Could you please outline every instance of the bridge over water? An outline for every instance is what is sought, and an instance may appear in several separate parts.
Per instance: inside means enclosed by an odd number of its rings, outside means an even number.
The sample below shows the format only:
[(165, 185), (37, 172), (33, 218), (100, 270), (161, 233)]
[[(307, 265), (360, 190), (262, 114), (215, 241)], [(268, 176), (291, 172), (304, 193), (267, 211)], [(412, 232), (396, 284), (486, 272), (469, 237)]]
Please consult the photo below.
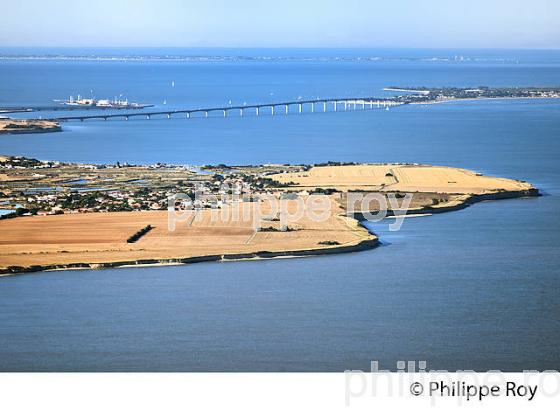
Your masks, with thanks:
[(49, 119), (63, 122), (67, 121), (106, 120), (112, 119), (127, 120), (138, 117), (143, 119), (160, 118), (190, 118), (194, 116), (207, 117), (214, 113), (219, 113), (224, 117), (231, 115), (242, 117), (249, 113), (258, 116), (266, 112), (269, 115), (287, 115), (294, 111), (299, 114), (306, 112), (334, 112), (360, 109), (364, 110), (378, 108), (388, 109), (391, 107), (405, 104), (404, 102), (400, 102), (389, 99), (369, 98), (331, 98), (327, 99), (303, 100), (247, 105), (243, 105), (205, 108), (170, 110), (162, 111), (104, 114), (54, 117)]

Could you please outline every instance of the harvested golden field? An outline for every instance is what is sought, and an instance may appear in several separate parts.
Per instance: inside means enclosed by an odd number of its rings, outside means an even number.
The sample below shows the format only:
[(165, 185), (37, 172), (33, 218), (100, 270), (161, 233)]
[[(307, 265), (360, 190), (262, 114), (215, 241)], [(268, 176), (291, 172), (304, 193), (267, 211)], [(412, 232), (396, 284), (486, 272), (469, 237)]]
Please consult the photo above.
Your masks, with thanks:
[[(164, 260), (213, 255), (237, 255), (264, 251), (277, 252), (307, 250), (356, 245), (375, 238), (352, 219), (338, 216), (344, 212), (335, 201), (330, 201), (332, 213), (328, 220), (316, 222), (306, 216), (294, 223), (289, 223), (290, 231), (262, 231), (256, 232), (251, 221), (234, 220), (226, 216), (224, 222), (212, 214), (212, 210), (184, 211), (184, 220), (177, 222), (175, 231), (168, 231), (168, 213), (164, 211), (138, 212), (92, 213), (21, 217), (0, 221), (0, 270), (12, 266), (27, 267), (37, 265), (44, 267), (77, 263), (95, 264), (142, 260)], [(129, 244), (125, 240), (148, 224), (154, 228), (135, 243)], [(238, 204), (242, 212), (254, 213), (253, 203)], [(287, 201), (289, 211), (294, 212), (296, 201)], [(273, 218), (263, 226), (269, 227), (280, 224)], [(333, 241), (339, 244), (319, 244)], [(263, 208), (267, 206), (255, 204)]]
[(463, 169), (438, 166), (382, 164), (378, 165), (358, 165), (313, 167), (308, 171), (302, 172), (275, 174), (269, 177), (281, 183), (294, 183), (298, 189), (312, 189), (316, 187), (337, 189), (341, 191), (358, 190), (373, 191), (431, 192), (457, 194), (481, 194), (502, 191), (509, 191), (513, 192), (527, 190), (533, 188), (530, 184), (509, 179), (485, 176)]

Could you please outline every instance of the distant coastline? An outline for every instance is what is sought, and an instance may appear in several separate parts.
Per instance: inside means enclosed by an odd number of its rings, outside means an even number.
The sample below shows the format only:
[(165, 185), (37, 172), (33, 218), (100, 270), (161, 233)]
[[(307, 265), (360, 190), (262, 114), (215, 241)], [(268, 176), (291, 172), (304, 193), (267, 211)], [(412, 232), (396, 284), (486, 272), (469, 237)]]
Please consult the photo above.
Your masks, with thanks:
[(433, 101), (415, 102), (408, 103), (411, 105), (422, 105), (435, 104), (456, 102), (467, 101), (467, 102), (474, 101), (487, 101), (491, 100), (495, 101), (512, 100), (555, 100), (560, 99), (560, 96), (553, 97), (543, 96), (533, 96), (529, 97), (489, 97), (467, 98), (453, 98), (437, 100)]
[(255, 62), (425, 62), (429, 63), (446, 62), (498, 62), (519, 63), (516, 58), (491, 58), (477, 57), (437, 56), (421, 57), (403, 56), (397, 57), (376, 55), (362, 56), (346, 56), (340, 55), (326, 56), (297, 56), (237, 55), (195, 55), (178, 55), (122, 54), (108, 55), (104, 54), (80, 55), (46, 54), (0, 54), (0, 60), (13, 61), (126, 61), (159, 61), (166, 62), (170, 61), (199, 62), (221, 62), (225, 61), (232, 62), (240, 61)]

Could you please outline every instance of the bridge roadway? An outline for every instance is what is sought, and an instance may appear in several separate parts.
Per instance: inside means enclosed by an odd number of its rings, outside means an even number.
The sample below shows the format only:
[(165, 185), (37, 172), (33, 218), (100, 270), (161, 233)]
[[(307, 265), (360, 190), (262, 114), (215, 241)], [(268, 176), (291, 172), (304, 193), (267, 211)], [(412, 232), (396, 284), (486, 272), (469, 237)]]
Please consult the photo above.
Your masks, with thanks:
[[(189, 109), (146, 112), (122, 113), (57, 117), (48, 119), (62, 122), (69, 121), (82, 121), (96, 119), (107, 120), (113, 118), (127, 120), (133, 117), (142, 117), (149, 119), (155, 116), (165, 116), (169, 118), (175, 117), (183, 113), (188, 119), (194, 114), (202, 114), (207, 118), (211, 112), (221, 112), (225, 118), (230, 111), (237, 111), (242, 118), (247, 110), (254, 110), (255, 115), (258, 116), (263, 108), (270, 108), (270, 115), (275, 115), (277, 108), (284, 107), (283, 114), (288, 115), (290, 106), (296, 106), (299, 114), (302, 114), (305, 106), (310, 106), (310, 112), (335, 112), (339, 110), (338, 106), (343, 105), (342, 110), (355, 109), (359, 107), (362, 109), (371, 108), (386, 108), (406, 104), (389, 99), (369, 98), (338, 98), (334, 99), (303, 100), (283, 102), (235, 106)], [(315, 108), (317, 104), (322, 104), (319, 110)], [(330, 104), (332, 104), (332, 110), (327, 109)]]
[(140, 110), (154, 106), (151, 104), (141, 104), (137, 106), (121, 107), (106, 107), (98, 106), (76, 105), (31, 106), (0, 107), (0, 114), (24, 113), (28, 113), (40, 111), (84, 111), (88, 110), (95, 111), (120, 110)]

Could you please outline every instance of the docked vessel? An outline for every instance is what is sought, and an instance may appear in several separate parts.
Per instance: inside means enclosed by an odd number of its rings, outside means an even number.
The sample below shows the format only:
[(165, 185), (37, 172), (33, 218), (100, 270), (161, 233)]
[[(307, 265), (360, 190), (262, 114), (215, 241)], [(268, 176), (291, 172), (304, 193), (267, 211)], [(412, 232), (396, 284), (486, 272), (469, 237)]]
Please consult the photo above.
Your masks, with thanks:
[(60, 103), (67, 106), (84, 107), (108, 108), (119, 109), (125, 109), (144, 108), (149, 106), (149, 105), (130, 102), (126, 99), (122, 100), (115, 97), (113, 100), (105, 99), (96, 100), (95, 98), (82, 98), (79, 94), (76, 99), (71, 95), (68, 100), (65, 100)]

